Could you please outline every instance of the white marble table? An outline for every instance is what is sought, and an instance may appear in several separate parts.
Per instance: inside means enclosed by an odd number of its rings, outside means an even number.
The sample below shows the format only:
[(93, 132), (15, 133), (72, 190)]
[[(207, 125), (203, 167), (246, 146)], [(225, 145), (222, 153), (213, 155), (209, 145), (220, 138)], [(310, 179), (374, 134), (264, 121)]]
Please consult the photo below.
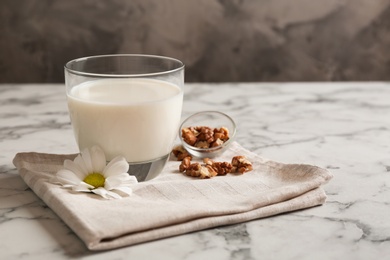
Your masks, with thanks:
[(237, 141), (245, 147), (267, 158), (286, 163), (308, 163), (329, 169), (335, 176), (331, 182), (324, 187), (329, 200), (322, 206), (250, 222), (207, 230), (110, 251), (94, 253), (88, 251), (80, 239), (29, 189), (19, 176), (12, 163), (12, 159), (17, 152), (30, 151), (54, 153), (73, 153), (77, 152), (66, 107), (64, 85), (21, 85), (5, 84), (0, 86), (0, 259), (214, 259), (390, 259), (390, 83), (292, 83), (286, 84), (248, 83), (244, 84), (187, 84), (183, 117), (201, 110), (218, 110), (226, 112), (236, 120), (238, 127)]

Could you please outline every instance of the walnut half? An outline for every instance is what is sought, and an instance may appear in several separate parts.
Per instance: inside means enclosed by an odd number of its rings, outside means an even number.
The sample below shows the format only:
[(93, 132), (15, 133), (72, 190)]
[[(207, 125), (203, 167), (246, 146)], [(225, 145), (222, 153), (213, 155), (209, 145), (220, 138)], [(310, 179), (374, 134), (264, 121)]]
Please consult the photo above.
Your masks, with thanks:
[(191, 162), (191, 157), (185, 157), (182, 161), (179, 167), (179, 171), (181, 172), (185, 172), (186, 170), (190, 168)]
[(192, 157), (188, 152), (182, 145), (178, 145), (173, 148), (172, 153), (174, 154), (178, 161), (182, 161), (184, 158), (188, 157), (192, 158)]
[(198, 177), (202, 179), (211, 178), (217, 175), (217, 172), (209, 165), (202, 165), (199, 163), (193, 163), (185, 170), (186, 175), (194, 177)]
[(227, 162), (216, 162), (208, 158), (204, 158), (203, 161), (206, 165), (210, 165), (217, 173), (217, 175), (226, 175), (226, 174), (231, 172), (233, 167), (231, 163)]
[(232, 163), (233, 169), (232, 167), (232, 172), (236, 172), (243, 173), (253, 170), (253, 167), (251, 162), (244, 156), (236, 156), (232, 158)]

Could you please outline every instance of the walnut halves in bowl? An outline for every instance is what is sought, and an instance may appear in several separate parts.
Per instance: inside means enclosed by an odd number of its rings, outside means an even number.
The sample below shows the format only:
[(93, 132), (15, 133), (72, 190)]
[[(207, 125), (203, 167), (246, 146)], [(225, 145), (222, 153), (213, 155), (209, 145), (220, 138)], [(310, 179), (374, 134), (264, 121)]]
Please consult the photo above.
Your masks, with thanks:
[(209, 148), (221, 146), (224, 143), (229, 140), (229, 130), (225, 127), (216, 128), (212, 128), (207, 126), (193, 126), (181, 129), (181, 135), (183, 140), (189, 145), (199, 148), (207, 149)]
[(236, 131), (236, 125), (232, 118), (222, 112), (214, 111), (205, 111), (194, 114), (183, 121), (179, 131), (179, 136), (183, 146), (188, 153), (195, 157), (204, 158), (212, 158), (217, 156), (224, 152), (234, 139)]

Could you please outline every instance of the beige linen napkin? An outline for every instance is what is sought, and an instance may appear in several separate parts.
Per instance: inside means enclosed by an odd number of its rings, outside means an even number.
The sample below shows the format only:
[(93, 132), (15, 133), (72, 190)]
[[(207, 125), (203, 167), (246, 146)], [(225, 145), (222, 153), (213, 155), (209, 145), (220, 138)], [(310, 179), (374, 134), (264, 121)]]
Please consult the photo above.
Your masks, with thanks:
[(179, 162), (172, 157), (160, 176), (150, 181), (137, 184), (134, 188), (132, 196), (116, 200), (107, 200), (89, 193), (75, 193), (49, 181), (62, 166), (65, 159), (72, 159), (77, 155), (62, 155), (35, 153), (18, 153), (13, 161), (21, 176), (30, 188), (82, 239), (90, 250), (106, 250), (177, 235), (223, 225), (238, 223), (323, 204), (327, 198), (321, 186), (333, 177), (327, 170), (315, 166), (292, 164), (283, 164), (265, 159), (245, 149), (235, 142), (217, 161), (230, 161), (234, 155), (245, 155), (253, 164), (254, 170), (243, 174), (230, 174), (202, 180), (186, 176), (178, 172)]

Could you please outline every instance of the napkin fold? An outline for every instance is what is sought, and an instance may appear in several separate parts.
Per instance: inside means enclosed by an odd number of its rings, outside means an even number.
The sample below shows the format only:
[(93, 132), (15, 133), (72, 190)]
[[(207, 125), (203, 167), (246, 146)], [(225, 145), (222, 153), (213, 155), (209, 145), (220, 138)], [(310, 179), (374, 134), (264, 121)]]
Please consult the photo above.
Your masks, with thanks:
[(186, 176), (178, 171), (180, 163), (173, 158), (169, 160), (160, 176), (150, 181), (139, 183), (134, 187), (132, 196), (114, 200), (107, 200), (93, 194), (85, 193), (75, 193), (49, 181), (62, 166), (65, 159), (74, 159), (76, 154), (68, 155), (33, 153), (17, 153), (13, 161), (24, 181), (85, 243), (90, 250), (104, 250), (117, 248), (219, 226), (239, 223), (323, 204), (327, 197), (321, 186), (333, 178), (330, 172), (317, 166), (297, 164), (284, 164), (265, 159), (245, 149), (236, 142), (215, 161), (231, 161), (232, 156), (245, 155), (253, 164), (253, 171), (242, 174), (230, 174), (209, 179), (198, 179)]

